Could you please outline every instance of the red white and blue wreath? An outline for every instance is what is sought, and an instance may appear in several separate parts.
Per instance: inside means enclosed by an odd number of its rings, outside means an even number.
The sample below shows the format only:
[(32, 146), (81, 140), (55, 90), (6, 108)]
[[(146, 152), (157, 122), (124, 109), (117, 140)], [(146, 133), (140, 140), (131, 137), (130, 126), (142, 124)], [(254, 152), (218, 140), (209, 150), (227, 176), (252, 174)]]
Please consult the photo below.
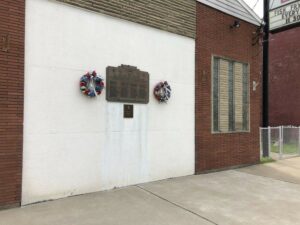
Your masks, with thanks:
[(172, 90), (170, 85), (169, 85), (167, 81), (165, 81), (157, 84), (154, 89), (154, 95), (156, 99), (160, 102), (165, 103), (167, 103), (171, 96), (171, 94)]
[(102, 77), (97, 75), (96, 71), (94, 71), (91, 73), (89, 72), (81, 77), (80, 82), (80, 89), (83, 94), (88, 96), (92, 98), (97, 96), (101, 94), (104, 88), (104, 84), (103, 79)]

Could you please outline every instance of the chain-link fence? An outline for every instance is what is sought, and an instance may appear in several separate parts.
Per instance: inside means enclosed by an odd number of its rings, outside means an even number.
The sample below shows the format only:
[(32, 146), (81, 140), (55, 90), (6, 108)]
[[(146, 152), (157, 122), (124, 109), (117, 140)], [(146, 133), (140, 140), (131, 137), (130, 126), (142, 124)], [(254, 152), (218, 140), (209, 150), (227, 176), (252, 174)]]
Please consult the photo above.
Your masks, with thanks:
[(296, 127), (288, 126), (290, 127), (283, 126), (279, 126), (281, 127), (276, 127), (260, 128), (260, 148), (262, 157), (270, 157), (276, 160), (278, 159), (282, 159), (296, 156), (300, 156), (300, 127)]

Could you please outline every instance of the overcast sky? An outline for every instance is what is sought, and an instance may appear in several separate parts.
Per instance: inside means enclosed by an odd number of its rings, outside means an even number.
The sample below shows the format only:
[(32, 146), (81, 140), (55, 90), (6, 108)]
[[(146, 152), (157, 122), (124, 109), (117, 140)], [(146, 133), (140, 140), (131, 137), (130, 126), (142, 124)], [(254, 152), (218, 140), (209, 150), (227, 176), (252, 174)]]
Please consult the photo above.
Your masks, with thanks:
[[(263, 0), (258, 0), (258, 3), (257, 4), (255, 8), (254, 7), (254, 11), (262, 18), (263, 16)], [(257, 0), (243, 0), (252, 8), (253, 8), (257, 1)]]

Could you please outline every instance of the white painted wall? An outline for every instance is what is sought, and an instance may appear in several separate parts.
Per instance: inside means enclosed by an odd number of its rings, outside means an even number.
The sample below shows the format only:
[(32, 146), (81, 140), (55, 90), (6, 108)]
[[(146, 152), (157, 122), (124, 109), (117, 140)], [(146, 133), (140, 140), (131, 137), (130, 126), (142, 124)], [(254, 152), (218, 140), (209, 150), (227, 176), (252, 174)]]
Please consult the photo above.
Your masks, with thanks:
[[(162, 179), (194, 174), (194, 99), (195, 44), (193, 39), (188, 38), (118, 19), (47, 0), (26, 0), (26, 45), (25, 80), (25, 106), (23, 184), (22, 204), (58, 198)], [(123, 104), (106, 102), (104, 94), (96, 99), (90, 99), (82, 95), (79, 90), (79, 79), (86, 71), (94, 69), (105, 77), (106, 66), (118, 66), (122, 64), (132, 65), (150, 73), (150, 82), (151, 96), (149, 105), (135, 104), (135, 119), (123, 119)], [(163, 79), (168, 80), (173, 89), (173, 96), (168, 104), (158, 104), (152, 95), (154, 85)]]

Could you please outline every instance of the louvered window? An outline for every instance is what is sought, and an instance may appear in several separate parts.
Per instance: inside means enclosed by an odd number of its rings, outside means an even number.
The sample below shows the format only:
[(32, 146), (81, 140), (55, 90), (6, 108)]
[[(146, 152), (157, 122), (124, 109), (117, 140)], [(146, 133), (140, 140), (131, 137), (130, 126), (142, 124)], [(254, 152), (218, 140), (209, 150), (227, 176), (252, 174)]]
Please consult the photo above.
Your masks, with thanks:
[(214, 57), (213, 62), (213, 101), (212, 105), (213, 109), (213, 132), (230, 132), (249, 131), (249, 71), (248, 64), (238, 62), (217, 57)]

